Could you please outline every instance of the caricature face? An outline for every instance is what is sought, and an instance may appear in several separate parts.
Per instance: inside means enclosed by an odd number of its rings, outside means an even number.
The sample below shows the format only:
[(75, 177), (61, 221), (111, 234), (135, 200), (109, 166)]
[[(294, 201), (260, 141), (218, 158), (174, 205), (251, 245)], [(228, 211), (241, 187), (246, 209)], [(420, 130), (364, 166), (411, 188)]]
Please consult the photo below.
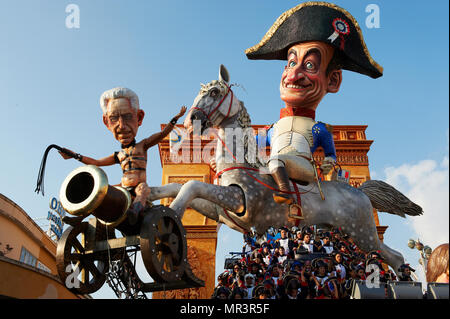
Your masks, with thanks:
[(326, 93), (334, 93), (338, 91), (341, 81), (341, 71), (332, 71), (328, 76), (326, 72), (328, 65), (334, 53), (334, 49), (331, 45), (317, 41), (296, 44), (290, 47), (287, 58), (287, 65), (282, 75), (280, 86), (280, 97), (288, 107), (308, 109), (315, 110)]
[(106, 114), (103, 115), (103, 122), (112, 133), (117, 141), (124, 145), (130, 144), (136, 136), (138, 128), (142, 123), (144, 112), (143, 110), (135, 110), (131, 105), (128, 99), (124, 98), (116, 98), (108, 101)]

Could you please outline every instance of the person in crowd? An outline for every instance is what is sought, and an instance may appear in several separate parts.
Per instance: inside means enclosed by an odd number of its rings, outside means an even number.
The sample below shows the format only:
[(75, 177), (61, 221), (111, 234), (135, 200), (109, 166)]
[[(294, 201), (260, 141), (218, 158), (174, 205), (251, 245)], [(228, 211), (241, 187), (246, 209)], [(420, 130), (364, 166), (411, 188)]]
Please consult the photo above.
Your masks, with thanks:
[(295, 238), (293, 240), (296, 247), (298, 247), (301, 243), (303, 240), (302, 236), (302, 232), (301, 230), (297, 230), (295, 234)]
[(229, 299), (247, 299), (247, 292), (244, 288), (238, 287), (234, 287), (231, 292)]
[(230, 294), (230, 289), (226, 287), (221, 287), (217, 289), (217, 291), (213, 295), (213, 299), (220, 299), (224, 300), (229, 298)]
[(263, 259), (263, 255), (260, 253), (259, 252), (254, 260), (254, 262), (258, 265), (261, 270), (262, 271), (264, 272), (265, 271), (267, 267), (266, 267), (264, 262)]
[(218, 276), (217, 281), (218, 279), (218, 284), (216, 288), (221, 287), (228, 287), (229, 285), (229, 272), (227, 271), (225, 271)]
[(238, 274), (237, 273), (236, 278), (231, 287), (233, 289), (237, 287), (241, 288), (245, 288), (245, 272), (242, 270), (240, 270)]
[(253, 261), (251, 261), (249, 265), (249, 273), (252, 274), (256, 279), (256, 276), (259, 272), (260, 274), (260, 266), (256, 263)]
[(271, 295), (270, 291), (265, 289), (259, 289), (256, 293), (255, 299), (270, 299)]
[(257, 273), (256, 276), (256, 285), (258, 285), (262, 284), (262, 283), (264, 280), (264, 275), (261, 271), (260, 273)]
[(321, 252), (323, 252), (327, 254), (331, 254), (334, 250), (333, 244), (332, 243), (330, 239), (330, 235), (327, 231), (327, 233), (324, 233), (322, 238), (321, 241), (321, 245), (322, 247)]
[(299, 280), (295, 279), (291, 279), (287, 284), (285, 288), (285, 293), (284, 293), (282, 298), (284, 299), (295, 300), (300, 299), (300, 293), (299, 295), (300, 288), (300, 284)]
[(236, 262), (233, 267), (232, 280), (232, 284), (235, 284), (233, 283), (237, 282), (239, 273), (241, 270), (241, 266), (239, 262)]
[(315, 253), (322, 253), (322, 243), (320, 239), (320, 236), (317, 232), (313, 237), (312, 244), (314, 254)]
[(347, 270), (343, 263), (342, 253), (338, 252), (336, 252), (335, 254), (334, 252), (334, 257), (333, 262), (334, 260), (334, 267), (338, 278), (341, 282), (345, 280), (347, 276)]
[(285, 248), (282, 246), (281, 246), (278, 251), (277, 262), (279, 265), (283, 265), (284, 261), (287, 260), (288, 257), (285, 252)]
[(414, 281), (411, 277), (411, 272), (415, 272), (415, 268), (414, 270), (409, 264), (402, 264), (399, 268), (398, 270), (401, 274), (401, 276), (399, 276), (399, 281)]
[(242, 249), (242, 253), (246, 255), (247, 256), (251, 254), (255, 249), (254, 243), (251, 237), (246, 234), (244, 234), (244, 237), (245, 243)]
[(283, 247), (285, 251), (288, 255), (292, 253), (293, 255), (293, 252), (295, 245), (293, 240), (289, 238), (289, 232), (288, 228), (284, 227), (283, 226), (280, 230), (280, 238), (279, 238), (275, 241), (274, 248), (278, 248)]
[(291, 272), (292, 272), (297, 275), (300, 275), (300, 273), (303, 267), (303, 264), (299, 261), (295, 260), (291, 265)]
[(440, 245), (434, 249), (428, 260), (426, 278), (427, 282), (449, 283), (449, 244), (445, 243)]
[[(355, 245), (351, 237), (336, 229), (331, 232), (316, 231), (314, 227), (305, 227), (301, 230), (292, 228), (294, 236), (290, 239), (288, 230), (284, 227), (280, 232), (282, 238), (274, 243), (274, 250), (267, 241), (260, 244), (252, 243), (253, 250), (233, 266), (232, 270), (222, 273), (218, 278), (219, 283), (215, 290), (214, 298), (218, 297), (219, 288), (224, 287), (228, 289), (228, 298), (240, 298), (244, 294), (239, 290), (244, 290), (247, 298), (253, 298), (302, 299), (349, 299), (354, 280), (365, 280), (376, 264), (379, 269), (380, 281), (384, 282), (398, 280), (392, 270), (383, 267), (383, 258), (380, 251), (365, 252)], [(448, 280), (448, 243), (446, 249), (436, 249), (436, 256), (440, 256), (440, 267), (433, 266), (439, 274), (434, 280)], [(402, 275), (399, 280), (410, 281), (411, 272), (415, 271), (407, 264), (401, 266)], [(290, 289), (295, 287), (288, 287), (289, 282), (283, 282), (287, 274), (297, 277), (298, 286), (296, 291)], [(312, 263), (308, 254), (316, 253), (321, 256)], [(286, 254), (286, 247), (293, 247), (294, 258)], [(434, 258), (435, 265), (438, 258)], [(315, 237), (315, 242), (310, 239)], [(232, 293), (236, 288), (236, 294)], [(293, 244), (289, 244), (290, 240)]]
[(267, 268), (272, 262), (273, 256), (270, 250), (270, 248), (269, 244), (265, 242), (261, 245), (262, 249), (262, 251), (261, 253), (263, 257), (263, 260)]
[(268, 272), (271, 278), (275, 284), (277, 284), (278, 280), (282, 278), (281, 270), (278, 264), (274, 264), (270, 270), (268, 270)]
[(302, 247), (306, 249), (309, 253), (312, 253), (313, 251), (313, 246), (311, 242), (311, 237), (310, 233), (305, 233), (303, 237), (303, 240)]
[(255, 276), (254, 276), (251, 274), (246, 274), (244, 277), (245, 284), (247, 292), (247, 299), (251, 299), (253, 294), (253, 290), (255, 286)]
[(366, 276), (364, 267), (360, 266), (359, 265), (356, 269), (356, 273), (358, 281), (359, 280), (366, 280)]
[(316, 263), (315, 269), (317, 270), (314, 273), (314, 275), (318, 281), (321, 287), (325, 281), (329, 278), (328, 266), (324, 261), (320, 260)]

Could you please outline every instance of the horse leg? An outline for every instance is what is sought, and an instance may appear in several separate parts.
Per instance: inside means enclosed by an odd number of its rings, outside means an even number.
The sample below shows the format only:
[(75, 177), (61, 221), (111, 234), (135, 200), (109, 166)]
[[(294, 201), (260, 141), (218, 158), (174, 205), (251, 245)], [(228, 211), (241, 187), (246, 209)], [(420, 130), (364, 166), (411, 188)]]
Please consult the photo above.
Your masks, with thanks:
[(203, 215), (213, 220), (218, 222), (219, 221), (219, 217), (218, 210), (219, 206), (216, 204), (204, 199), (198, 198), (194, 199), (193, 199), (189, 205), (189, 207), (199, 212)]
[(244, 203), (244, 197), (242, 191), (239, 187), (229, 186), (221, 186), (209, 184), (194, 180), (191, 180), (182, 186), (177, 196), (170, 206), (181, 218), (183, 215), (185, 210), (194, 198), (201, 198), (216, 204), (230, 211), (238, 213), (243, 211), (245, 206)]
[[(366, 252), (376, 250), (380, 250), (381, 254), (385, 260), (388, 265), (391, 266), (397, 275), (398, 269), (404, 262), (402, 254), (392, 249), (386, 245), (379, 239), (376, 231), (376, 227), (362, 227), (358, 226), (348, 234), (353, 238), (357, 246)], [(351, 224), (352, 227), (354, 224)]]
[(161, 186), (155, 187), (150, 187), (150, 193), (147, 198), (147, 200), (151, 202), (157, 200), (164, 199), (162, 198), (176, 197), (180, 190), (182, 186), (182, 184), (172, 183)]
[[(152, 201), (159, 200), (165, 198), (176, 197), (180, 191), (183, 185), (176, 183), (172, 183), (161, 186), (155, 187), (150, 187), (151, 191), (146, 200)], [(217, 211), (217, 205), (204, 199), (199, 198), (191, 201), (189, 206), (195, 210), (199, 212), (205, 216), (218, 222), (219, 217)]]
[(389, 247), (383, 243), (381, 243), (381, 253), (384, 258), (385, 258), (387, 263), (392, 267), (398, 278), (400, 274), (398, 270), (403, 263), (404, 265), (404, 259), (403, 255), (399, 252)]

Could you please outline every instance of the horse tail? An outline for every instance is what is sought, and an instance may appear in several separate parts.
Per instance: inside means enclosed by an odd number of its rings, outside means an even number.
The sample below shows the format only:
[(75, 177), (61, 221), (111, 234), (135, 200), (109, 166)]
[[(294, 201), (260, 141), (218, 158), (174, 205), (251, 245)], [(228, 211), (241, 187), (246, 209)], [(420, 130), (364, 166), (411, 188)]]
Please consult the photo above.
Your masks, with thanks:
[(370, 200), (373, 207), (379, 211), (397, 215), (405, 218), (405, 215), (415, 216), (422, 215), (423, 211), (421, 207), (414, 203), (400, 192), (390, 185), (382, 181), (376, 180), (368, 180), (361, 185), (358, 189), (362, 191)]

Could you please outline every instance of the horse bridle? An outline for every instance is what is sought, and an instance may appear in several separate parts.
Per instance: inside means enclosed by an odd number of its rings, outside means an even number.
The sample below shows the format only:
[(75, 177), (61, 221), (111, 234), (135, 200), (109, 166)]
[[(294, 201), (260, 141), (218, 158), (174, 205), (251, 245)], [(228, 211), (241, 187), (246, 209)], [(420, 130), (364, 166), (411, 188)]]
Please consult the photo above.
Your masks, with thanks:
[(204, 114), (206, 116), (208, 123), (212, 125), (213, 123), (211, 119), (212, 115), (217, 111), (230, 93), (231, 93), (231, 97), (227, 113), (223, 119), (220, 121), (222, 122), (229, 117), (230, 112), (232, 107), (234, 95), (232, 90), (231, 89), (232, 85), (228, 86), (224, 81), (223, 84), (227, 87), (227, 91), (226, 93), (219, 102), (217, 106), (207, 114), (205, 110), (196, 106), (193, 107), (189, 110), (198, 110)]

